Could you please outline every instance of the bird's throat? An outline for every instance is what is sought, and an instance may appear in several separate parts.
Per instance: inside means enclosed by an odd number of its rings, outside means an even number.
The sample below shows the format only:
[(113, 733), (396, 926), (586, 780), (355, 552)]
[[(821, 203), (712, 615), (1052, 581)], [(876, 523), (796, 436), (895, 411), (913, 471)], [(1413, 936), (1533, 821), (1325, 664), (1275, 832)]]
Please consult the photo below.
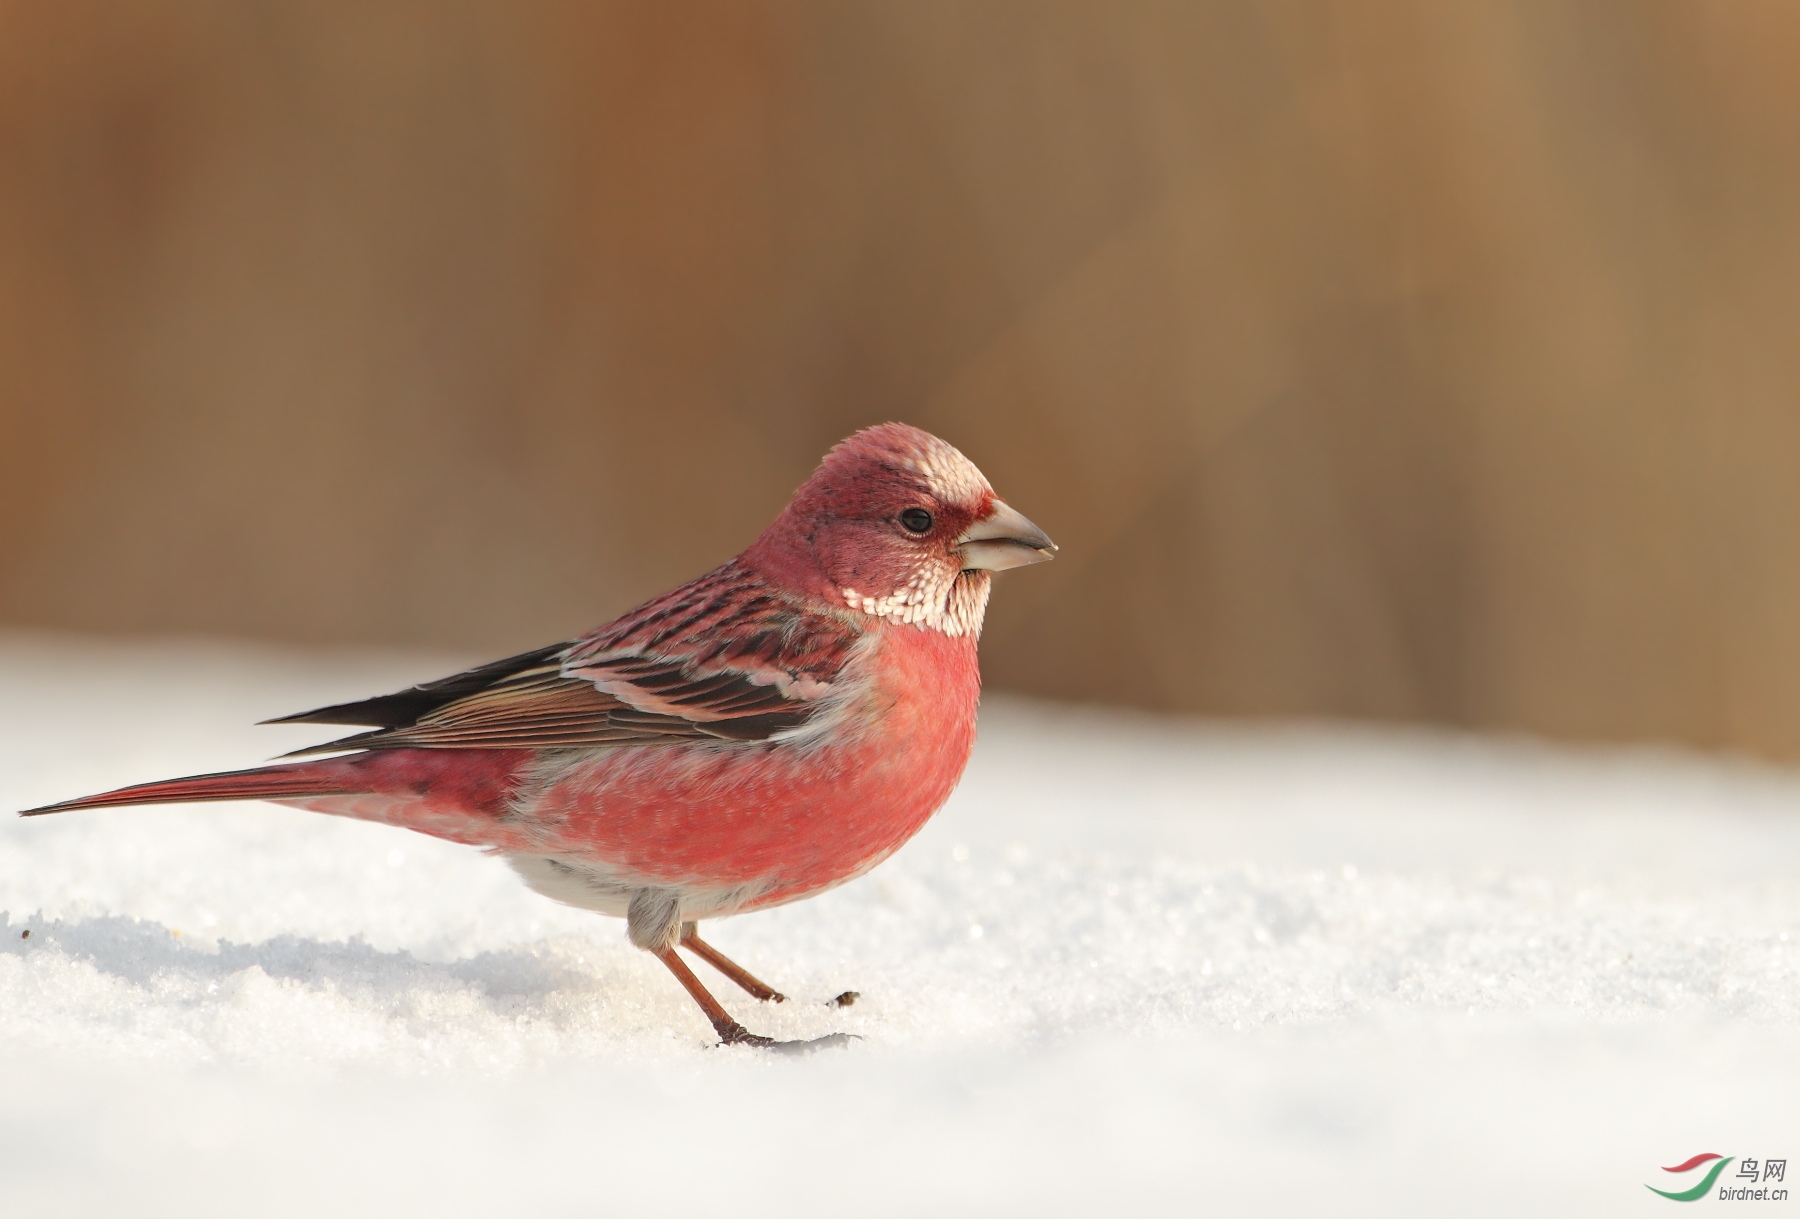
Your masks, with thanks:
[(955, 637), (979, 638), (991, 589), (991, 574), (980, 570), (953, 572), (921, 568), (899, 589), (881, 595), (847, 587), (840, 590), (846, 606), (896, 625), (911, 625)]

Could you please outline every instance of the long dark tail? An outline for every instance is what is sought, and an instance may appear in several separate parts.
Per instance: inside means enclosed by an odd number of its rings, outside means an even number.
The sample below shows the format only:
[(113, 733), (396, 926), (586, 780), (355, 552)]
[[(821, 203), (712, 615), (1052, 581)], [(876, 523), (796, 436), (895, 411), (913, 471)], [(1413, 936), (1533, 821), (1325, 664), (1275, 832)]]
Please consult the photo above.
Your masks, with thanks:
[(68, 811), (135, 805), (304, 797), (354, 793), (361, 789), (340, 758), (331, 760), (203, 775), (135, 785), (23, 811), (20, 815), (28, 817)]

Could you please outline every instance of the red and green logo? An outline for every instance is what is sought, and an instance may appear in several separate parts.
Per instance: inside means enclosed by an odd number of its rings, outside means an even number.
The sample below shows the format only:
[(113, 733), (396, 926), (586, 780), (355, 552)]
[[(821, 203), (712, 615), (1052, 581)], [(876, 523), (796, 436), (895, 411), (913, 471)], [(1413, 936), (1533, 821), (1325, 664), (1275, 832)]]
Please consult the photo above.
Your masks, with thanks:
[(1723, 1170), (1731, 1161), (1731, 1157), (1722, 1157), (1716, 1153), (1700, 1153), (1677, 1165), (1662, 1168), (1664, 1172), (1680, 1174), (1689, 1172), (1701, 1165), (1712, 1161), (1711, 1166), (1700, 1181), (1688, 1189), (1673, 1191), (1658, 1189), (1653, 1186), (1645, 1186), (1655, 1193), (1675, 1201), (1687, 1202), (1696, 1200), (1708, 1194)]
[(1788, 1197), (1787, 1188), (1768, 1185), (1767, 1182), (1784, 1183), (1788, 1158), (1725, 1157), (1709, 1152), (1693, 1156), (1679, 1164), (1662, 1168), (1665, 1172), (1675, 1174), (1690, 1173), (1704, 1165), (1709, 1165), (1698, 1183), (1682, 1190), (1665, 1190), (1647, 1186), (1654, 1193), (1674, 1201), (1691, 1202), (1707, 1196), (1727, 1166), (1735, 1161), (1739, 1170), (1716, 1191), (1718, 1201), (1785, 1201)]

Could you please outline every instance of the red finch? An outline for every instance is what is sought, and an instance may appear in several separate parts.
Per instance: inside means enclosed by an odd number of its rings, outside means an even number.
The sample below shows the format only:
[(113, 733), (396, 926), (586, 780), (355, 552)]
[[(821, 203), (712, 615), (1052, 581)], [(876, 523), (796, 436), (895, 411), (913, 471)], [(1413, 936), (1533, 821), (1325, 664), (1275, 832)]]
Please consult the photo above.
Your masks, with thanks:
[(697, 936), (697, 921), (810, 897), (867, 872), (910, 839), (946, 800), (963, 771), (974, 741), (979, 684), (976, 648), (994, 572), (1051, 558), (1051, 538), (998, 498), (978, 469), (951, 445), (910, 425), (886, 424), (857, 433), (833, 449), (765, 533), (735, 559), (584, 636), (384, 696), (273, 720), (365, 726), (369, 729), (303, 752), (337, 757), (144, 784), (28, 811), (25, 815), (136, 804), (255, 799), (403, 827), (502, 853), (530, 887), (555, 900), (626, 919), (630, 942), (658, 957), (699, 1004), (724, 1043), (774, 1044), (737, 1024), (675, 951), (684, 946), (762, 1001), (783, 998)]

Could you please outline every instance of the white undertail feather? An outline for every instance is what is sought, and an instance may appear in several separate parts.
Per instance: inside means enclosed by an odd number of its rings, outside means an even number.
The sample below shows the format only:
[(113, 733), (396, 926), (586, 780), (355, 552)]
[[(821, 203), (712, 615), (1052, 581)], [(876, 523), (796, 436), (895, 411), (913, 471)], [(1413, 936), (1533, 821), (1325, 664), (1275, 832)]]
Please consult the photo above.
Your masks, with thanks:
[(681, 922), (721, 917), (736, 913), (768, 890), (765, 884), (716, 885), (671, 883), (646, 878), (596, 860), (509, 853), (506, 860), (532, 890), (564, 904), (628, 920), (628, 936), (637, 947), (649, 950), (673, 945)]

